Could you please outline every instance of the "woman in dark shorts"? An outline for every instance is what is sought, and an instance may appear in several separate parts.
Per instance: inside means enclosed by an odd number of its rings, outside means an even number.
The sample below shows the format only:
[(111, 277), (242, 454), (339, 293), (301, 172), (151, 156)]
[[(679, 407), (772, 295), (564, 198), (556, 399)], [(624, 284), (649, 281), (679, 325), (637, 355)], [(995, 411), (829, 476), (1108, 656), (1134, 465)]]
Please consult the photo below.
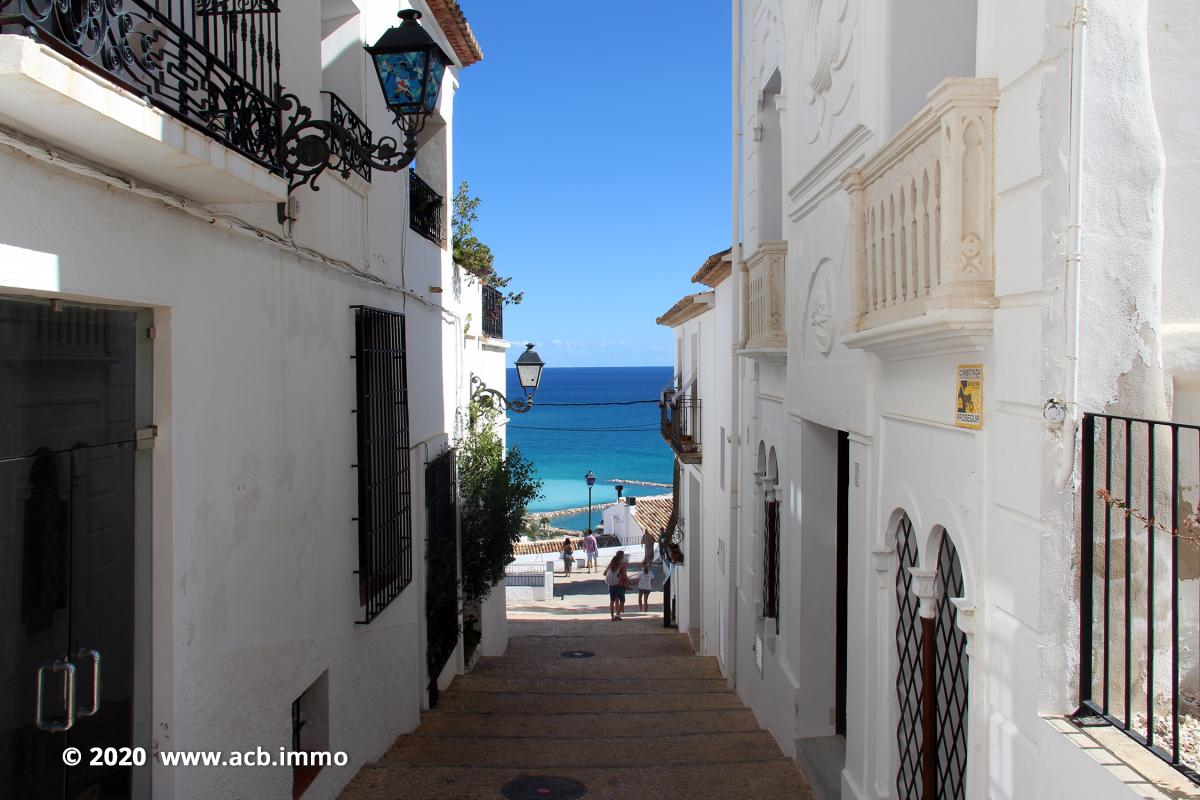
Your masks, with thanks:
[(624, 610), (626, 587), (628, 581), (627, 570), (623, 551), (618, 551), (604, 571), (606, 582), (609, 588), (610, 606), (610, 616), (613, 621), (619, 621)]

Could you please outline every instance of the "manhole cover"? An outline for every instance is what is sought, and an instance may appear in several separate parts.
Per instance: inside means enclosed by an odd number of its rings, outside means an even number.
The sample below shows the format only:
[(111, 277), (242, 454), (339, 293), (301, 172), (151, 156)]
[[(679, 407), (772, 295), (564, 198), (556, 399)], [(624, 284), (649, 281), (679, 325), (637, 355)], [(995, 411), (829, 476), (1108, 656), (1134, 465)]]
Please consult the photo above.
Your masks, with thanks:
[(576, 800), (584, 795), (586, 790), (582, 784), (570, 779), (555, 777), (523, 777), (510, 782), (503, 787), (503, 796), (509, 800)]
[(561, 656), (565, 658), (573, 658), (577, 659), (584, 658), (589, 658), (594, 656), (594, 652), (583, 650), (569, 650), (561, 653)]

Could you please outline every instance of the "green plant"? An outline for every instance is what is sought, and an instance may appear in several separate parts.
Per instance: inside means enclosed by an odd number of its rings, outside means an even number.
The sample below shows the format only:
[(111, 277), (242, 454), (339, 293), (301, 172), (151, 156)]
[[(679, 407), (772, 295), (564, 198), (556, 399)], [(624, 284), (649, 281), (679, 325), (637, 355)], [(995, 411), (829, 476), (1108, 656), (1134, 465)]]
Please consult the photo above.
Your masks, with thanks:
[[(454, 261), (462, 268), (485, 284), (501, 290), (507, 287), (512, 279), (498, 275), (494, 267), (494, 255), (489, 247), (475, 236), (473, 226), (478, 219), (478, 208), (481, 202), (480, 198), (471, 196), (468, 182), (464, 180), (460, 184), (453, 200), (453, 214), (452, 219), (453, 233), (452, 244)], [(502, 295), (505, 302), (516, 305), (523, 301), (524, 293), (509, 292)]]
[(462, 569), (462, 592), (464, 604), (484, 600), (497, 582), (503, 578), (505, 566), (513, 559), (513, 547), (522, 533), (528, 504), (540, 496), (542, 482), (534, 477), (534, 466), (515, 448), (505, 454), (504, 446), (495, 429), (496, 409), (474, 405), (471, 410), (471, 423), (467, 428), (468, 433), (459, 445), (458, 460), (461, 503)]

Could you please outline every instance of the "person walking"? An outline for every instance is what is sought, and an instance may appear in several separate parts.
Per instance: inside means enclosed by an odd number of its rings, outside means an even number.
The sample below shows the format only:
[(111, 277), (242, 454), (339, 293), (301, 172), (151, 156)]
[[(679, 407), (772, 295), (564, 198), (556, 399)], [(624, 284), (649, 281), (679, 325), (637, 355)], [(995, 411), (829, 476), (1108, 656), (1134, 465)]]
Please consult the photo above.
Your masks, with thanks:
[(610, 605), (610, 618), (614, 621), (620, 621), (624, 609), (626, 588), (629, 581), (625, 560), (624, 551), (618, 551), (603, 572), (609, 589)]
[[(653, 562), (655, 555), (655, 548), (657, 541), (654, 536), (648, 530), (643, 533), (641, 543), (644, 549), (644, 556), (643, 560), (647, 562)], [(663, 527), (661, 535), (664, 542), (666, 537), (666, 529)]]
[(565, 576), (570, 578), (574, 561), (574, 549), (570, 537), (564, 537), (561, 553), (564, 560)]
[(650, 597), (653, 584), (653, 576), (650, 570), (651, 562), (647, 560), (642, 563), (642, 572), (639, 577), (638, 582), (638, 603), (639, 611), (649, 611)]
[(598, 565), (598, 541), (592, 530), (589, 529), (583, 540), (586, 557), (586, 565), (589, 573), (594, 572)]

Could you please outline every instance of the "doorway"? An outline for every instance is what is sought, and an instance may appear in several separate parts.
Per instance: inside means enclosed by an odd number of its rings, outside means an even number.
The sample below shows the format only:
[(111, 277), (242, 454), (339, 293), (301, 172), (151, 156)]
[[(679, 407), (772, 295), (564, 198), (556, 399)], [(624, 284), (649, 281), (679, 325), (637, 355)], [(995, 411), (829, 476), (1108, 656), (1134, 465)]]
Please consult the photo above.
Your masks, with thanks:
[[(149, 313), (38, 300), (0, 299), (0, 796), (40, 800), (129, 798), (139, 791), (133, 776), (135, 720), (148, 719), (148, 631), (135, 629), (135, 611), (145, 600), (137, 596), (148, 584), (148, 559), (134, 558), (145, 524), (137, 503), (148, 502), (148, 451), (138, 450), (138, 429), (148, 418)], [(70, 746), (81, 749), (84, 762), (68, 769), (63, 763), (63, 751)], [(103, 766), (90, 766), (92, 748), (117, 748)]]

